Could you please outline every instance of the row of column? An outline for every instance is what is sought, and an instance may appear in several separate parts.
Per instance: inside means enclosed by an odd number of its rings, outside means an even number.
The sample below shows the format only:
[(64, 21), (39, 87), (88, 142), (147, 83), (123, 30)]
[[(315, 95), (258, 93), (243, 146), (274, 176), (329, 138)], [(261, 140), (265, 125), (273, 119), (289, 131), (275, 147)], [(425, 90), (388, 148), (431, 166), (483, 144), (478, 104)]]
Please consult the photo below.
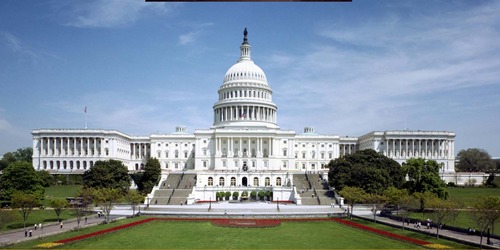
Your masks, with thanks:
[(270, 97), (272, 96), (268, 93), (263, 91), (247, 90), (233, 90), (235, 91), (221, 92), (219, 100), (235, 98), (246, 98), (246, 97), (250, 98), (267, 99), (271, 101)]
[[(274, 155), (274, 142), (275, 142), (274, 138), (259, 138), (261, 137), (254, 138), (250, 137), (244, 138), (222, 137), (216, 137), (215, 144), (216, 152), (216, 156), (220, 156), (225, 157), (230, 156), (239, 157), (268, 157)], [(253, 148), (251, 141), (255, 140), (255, 145)], [(267, 146), (264, 145), (266, 141), (267, 142)], [(223, 142), (227, 142), (226, 143), (225, 147)], [(246, 143), (243, 141), (246, 140)], [(235, 143), (236, 140), (238, 143)], [(237, 148), (235, 145), (237, 144)]]
[(146, 158), (150, 156), (150, 152), (149, 143), (131, 143), (130, 146), (130, 150), (132, 158), (133, 159), (142, 159)]
[(40, 145), (40, 155), (43, 156), (100, 156), (101, 152), (102, 138), (86, 137), (77, 138), (75, 137), (53, 138), (48, 137), (44, 137), (39, 139)]
[(233, 121), (244, 120), (248, 120), (265, 121), (269, 122), (276, 123), (276, 110), (273, 108), (264, 107), (256, 106), (231, 106), (225, 107), (218, 108), (214, 110), (214, 121), (217, 122)]
[(453, 141), (442, 139), (387, 139), (387, 154), (389, 157), (402, 158), (418, 157), (435, 158), (453, 158), (454, 146)]
[(350, 144), (339, 144), (340, 155), (348, 155), (353, 153), (357, 150), (355, 150), (356, 145)]

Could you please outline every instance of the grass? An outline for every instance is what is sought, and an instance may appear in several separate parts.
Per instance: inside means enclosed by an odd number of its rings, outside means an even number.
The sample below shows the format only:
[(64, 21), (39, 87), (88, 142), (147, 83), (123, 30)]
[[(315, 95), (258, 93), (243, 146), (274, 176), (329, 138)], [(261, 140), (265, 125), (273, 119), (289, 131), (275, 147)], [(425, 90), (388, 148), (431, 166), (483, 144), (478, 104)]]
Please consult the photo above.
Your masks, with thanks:
[[(44, 209), (46, 210), (40, 209), (42, 210), (34, 210), (29, 214), (28, 219), (26, 223), (27, 227), (33, 227), (35, 223), (40, 223), (44, 224), (57, 221), (57, 217), (55, 211), (50, 209)], [(17, 219), (15, 221), (5, 224), (0, 230), (1, 231), (16, 229), (23, 228), (23, 222), (21, 213), (18, 211), (14, 211), (13, 215), (15, 215)], [(71, 209), (66, 209), (61, 213), (60, 218), (64, 220), (74, 218), (76, 217)]]
[(45, 195), (44, 206), (47, 207), (48, 201), (50, 199), (64, 199), (67, 197), (74, 197), (78, 191), (78, 190), (82, 188), (82, 185), (55, 185), (57, 186), (53, 186), (45, 188)]
[[(86, 240), (79, 241), (62, 246), (65, 248), (90, 249), (134, 249), (138, 248), (163, 249), (288, 249), (395, 249), (423, 248), (419, 246), (394, 240), (329, 221), (315, 222), (283, 222), (280, 227), (266, 228), (230, 228), (213, 226), (210, 222), (164, 221), (156, 221)], [(126, 219), (107, 225), (101, 225), (76, 232), (70, 232), (55, 236), (22, 243), (13, 246), (9, 248), (32, 248), (41, 243), (53, 242), (57, 240), (71, 237), (119, 225), (137, 220), (138, 219)], [(466, 246), (444, 240), (436, 241), (434, 237), (403, 231), (393, 228), (364, 221), (358, 222), (400, 234), (408, 233), (408, 236), (460, 249), (467, 248)]]
[(447, 189), (449, 193), (449, 199), (451, 199), (463, 202), (466, 206), (472, 206), (476, 198), (480, 196), (500, 196), (500, 188), (490, 188), (476, 187), (472, 188), (470, 187), (466, 188), (458, 187), (448, 187)]

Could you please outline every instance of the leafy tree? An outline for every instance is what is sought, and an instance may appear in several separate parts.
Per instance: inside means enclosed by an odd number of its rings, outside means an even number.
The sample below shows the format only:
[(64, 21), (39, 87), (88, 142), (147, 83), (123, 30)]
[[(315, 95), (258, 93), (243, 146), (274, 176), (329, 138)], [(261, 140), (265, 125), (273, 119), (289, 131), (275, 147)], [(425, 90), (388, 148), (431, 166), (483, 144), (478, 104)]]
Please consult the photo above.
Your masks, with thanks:
[(15, 192), (12, 196), (12, 203), (14, 208), (19, 208), (22, 216), (23, 218), (23, 223), (25, 229), (26, 227), (26, 222), (29, 215), (35, 206), (36, 207), (40, 205), (40, 200), (38, 195), (29, 193)]
[(365, 200), (366, 193), (362, 188), (345, 186), (339, 193), (339, 194), (347, 200), (347, 202), (351, 208), (350, 211), (350, 217), (352, 220), (353, 209), (354, 205), (361, 202)]
[(128, 174), (128, 170), (120, 161), (114, 160), (109, 160), (107, 161), (96, 161), (93, 167), (88, 170), (84, 172), (83, 177), (84, 187), (89, 188), (100, 189), (104, 188), (119, 189), (123, 195), (127, 193), (130, 185), (131, 179)]
[(437, 224), (436, 229), (436, 236), (439, 240), (439, 233), (440, 225), (442, 225), (446, 222), (452, 220), (454, 215), (455, 211), (458, 210), (458, 206), (455, 202), (447, 200), (443, 200), (438, 198), (434, 196), (434, 197), (427, 199), (428, 206), (433, 210), (429, 215), (433, 221)]
[(422, 158), (412, 158), (403, 164), (403, 168), (408, 177), (408, 181), (404, 184), (410, 192), (412, 194), (417, 192), (421, 193), (430, 192), (436, 194), (439, 198), (444, 199), (448, 198), (448, 193), (446, 189), (446, 185), (444, 181), (440, 178), (439, 173), (439, 165), (436, 161), (432, 160), (426, 160)]
[(77, 218), (78, 228), (79, 230), (80, 228), (80, 221), (84, 214), (87, 215), (88, 209), (89, 206), (93, 204), (95, 194), (95, 190), (91, 188), (84, 188), (80, 190), (79, 190), (76, 195), (77, 199), (74, 203), (70, 204)]
[(18, 149), (14, 152), (9, 152), (5, 153), (0, 161), (0, 170), (4, 169), (5, 168), (12, 163), (20, 161), (24, 161), (30, 163), (32, 163), (32, 156), (33, 152), (32, 148), (28, 147), (24, 148), (20, 148)]
[(392, 187), (390, 187), (384, 192), (384, 196), (387, 198), (387, 202), (390, 204), (396, 205), (397, 209), (400, 213), (402, 217), (402, 228), (404, 231), (404, 224), (407, 220), (410, 214), (411, 210), (415, 205), (416, 201), (414, 197), (410, 195), (408, 190), (404, 189), (400, 189)]
[(334, 187), (338, 190), (342, 190), (345, 186), (356, 187), (360, 187), (368, 193), (376, 193), (381, 194), (387, 188), (393, 186), (398, 188), (402, 187), (404, 180), (404, 173), (397, 162), (373, 150), (369, 149), (355, 152), (354, 154), (345, 156), (331, 161), (328, 166), (330, 170), (328, 175), (330, 186)]
[(139, 182), (136, 182), (138, 188), (141, 193), (146, 194), (150, 193), (154, 186), (157, 185), (161, 177), (161, 165), (158, 159), (154, 158), (149, 158), (146, 163), (144, 169), (144, 171), (140, 176)]
[(100, 206), (102, 210), (105, 215), (106, 222), (109, 223), (109, 216), (113, 207), (113, 205), (119, 201), (124, 197), (123, 194), (122, 190), (117, 188), (99, 188), (94, 191), (94, 201)]
[(53, 209), (56, 214), (58, 221), (60, 220), (60, 215), (67, 207), (69, 205), (67, 200), (61, 199), (54, 199), (49, 201), (49, 206)]
[(371, 213), (372, 211), (374, 223), (376, 223), (376, 215), (383, 207), (384, 206), (387, 199), (385, 196), (377, 194), (367, 194), (365, 197), (365, 202), (371, 204), (372, 206)]
[(426, 192), (416, 192), (412, 194), (415, 199), (419, 201), (420, 209), (420, 211), (425, 212), (427, 201), (431, 200), (437, 197), (437, 195), (428, 191), (424, 191)]
[[(140, 194), (141, 193), (136, 190), (129, 190), (125, 198), (130, 204), (133, 211), (132, 217), (135, 217), (135, 210), (138, 205), (143, 202), (144, 198), (144, 196)], [(139, 213), (140, 211), (140, 205), (139, 207)]]
[(495, 230), (494, 226), (500, 215), (500, 197), (496, 196), (480, 196), (473, 205), (473, 209), (469, 210), (469, 214), (472, 220), (480, 232), (480, 246), (482, 249), (482, 238), (488, 227), (491, 227), (493, 234)]
[(495, 164), (490, 155), (486, 150), (477, 148), (471, 148), (464, 150), (460, 150), (457, 155), (457, 159), (458, 163), (455, 167), (458, 172), (494, 172), (496, 167)]
[(239, 195), (239, 193), (235, 191), (235, 192), (232, 193), (233, 199), (233, 200), (237, 200)]
[(54, 182), (54, 178), (53, 177), (49, 172), (45, 170), (40, 170), (42, 171), (36, 171), (41, 181), (42, 186), (45, 187), (49, 187)]
[(11, 200), (12, 196), (14, 192), (20, 192), (28, 194), (33, 194), (37, 196), (41, 200), (44, 196), (44, 189), (42, 185), (39, 177), (35, 170), (30, 163), (22, 161), (18, 161), (11, 164), (3, 170), (3, 173), (0, 177), (0, 200)]

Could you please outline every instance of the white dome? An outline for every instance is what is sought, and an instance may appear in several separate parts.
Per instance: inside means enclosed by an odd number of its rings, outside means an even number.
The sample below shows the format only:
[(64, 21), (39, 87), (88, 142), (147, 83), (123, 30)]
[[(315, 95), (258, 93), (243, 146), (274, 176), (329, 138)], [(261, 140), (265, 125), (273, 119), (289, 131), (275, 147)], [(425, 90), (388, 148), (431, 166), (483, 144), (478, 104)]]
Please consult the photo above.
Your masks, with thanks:
[(232, 66), (226, 73), (224, 79), (224, 83), (235, 81), (247, 81), (249, 80), (254, 81), (258, 81), (261, 83), (267, 84), (267, 80), (264, 71), (251, 60), (242, 60)]

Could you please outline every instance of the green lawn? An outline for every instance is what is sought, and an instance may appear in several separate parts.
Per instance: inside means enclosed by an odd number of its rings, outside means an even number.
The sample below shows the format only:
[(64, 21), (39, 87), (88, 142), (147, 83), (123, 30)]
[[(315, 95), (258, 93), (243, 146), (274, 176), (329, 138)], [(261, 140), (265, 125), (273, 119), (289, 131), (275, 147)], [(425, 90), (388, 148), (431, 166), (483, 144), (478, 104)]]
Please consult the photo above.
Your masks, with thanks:
[[(303, 249), (397, 249), (420, 248), (419, 246), (394, 240), (371, 233), (366, 232), (332, 222), (283, 222), (280, 227), (266, 228), (228, 228), (212, 226), (210, 222), (162, 221), (156, 221), (86, 240), (76, 242), (63, 246), (63, 248), (94, 249), (134, 249), (138, 248), (163, 249)], [(38, 244), (50, 242), (103, 229), (109, 225), (100, 225), (95, 227), (85, 229), (79, 232), (69, 232), (65, 234), (18, 244), (10, 248), (32, 248)], [(447, 241), (436, 242), (435, 238), (411, 232), (409, 236), (444, 245), (454, 248), (468, 248), (466, 246)], [(405, 235), (404, 231), (381, 225), (375, 225), (369, 222), (361, 222), (386, 230)], [(133, 221), (129, 219), (110, 224), (114, 226)]]
[(472, 206), (475, 199), (480, 196), (500, 196), (500, 188), (488, 188), (476, 187), (472, 188), (452, 187), (448, 187), (447, 189), (449, 193), (449, 198), (452, 199), (464, 202), (465, 206)]
[(57, 185), (45, 188), (45, 195), (44, 206), (47, 206), (47, 201), (50, 199), (64, 199), (67, 197), (74, 197), (78, 191), (78, 190), (82, 188), (82, 185)]

